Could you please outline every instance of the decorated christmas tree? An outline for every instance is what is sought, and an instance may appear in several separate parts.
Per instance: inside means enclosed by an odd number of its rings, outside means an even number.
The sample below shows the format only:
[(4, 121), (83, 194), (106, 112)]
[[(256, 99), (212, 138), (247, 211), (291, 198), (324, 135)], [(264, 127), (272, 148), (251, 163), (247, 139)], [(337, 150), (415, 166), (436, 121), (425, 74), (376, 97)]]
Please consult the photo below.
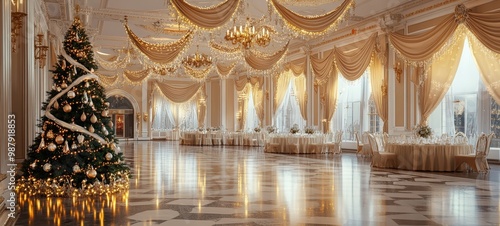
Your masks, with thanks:
[(92, 73), (97, 67), (93, 57), (92, 46), (81, 23), (80, 19), (76, 17), (65, 36), (64, 48), (53, 71), (53, 85), (52, 90), (48, 92), (48, 97), (42, 108), (45, 112), (38, 125), (43, 130), (36, 137), (28, 152), (28, 158), (23, 162), (22, 175), (18, 182), (18, 189), (22, 192), (52, 196), (76, 196), (114, 193), (128, 189), (129, 169), (123, 161), (123, 154), (119, 153), (113, 127), (113, 123), (108, 113), (109, 102), (105, 102), (105, 89), (99, 84), (98, 77)]

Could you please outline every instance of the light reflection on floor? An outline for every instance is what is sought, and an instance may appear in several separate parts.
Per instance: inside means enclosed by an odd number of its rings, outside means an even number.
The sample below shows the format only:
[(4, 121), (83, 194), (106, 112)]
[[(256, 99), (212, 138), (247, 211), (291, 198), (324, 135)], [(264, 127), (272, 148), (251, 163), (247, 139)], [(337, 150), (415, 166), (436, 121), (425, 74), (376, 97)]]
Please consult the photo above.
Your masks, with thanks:
[(458, 225), (499, 225), (499, 166), (492, 165), (492, 171), (487, 175), (460, 173), (433, 173), (391, 170), (374, 170), (370, 168), (369, 159), (358, 157), (351, 153), (339, 155), (314, 155), (300, 156), (263, 153), (262, 148), (208, 147), (179, 146), (175, 141), (143, 141), (139, 142), (121, 142), (120, 146), (125, 153), (126, 161), (133, 170), (129, 193), (120, 195), (88, 198), (73, 198), (20, 197), (21, 216), (16, 225), (249, 225), (303, 225), (307, 224), (340, 225), (424, 225), (435, 224)]

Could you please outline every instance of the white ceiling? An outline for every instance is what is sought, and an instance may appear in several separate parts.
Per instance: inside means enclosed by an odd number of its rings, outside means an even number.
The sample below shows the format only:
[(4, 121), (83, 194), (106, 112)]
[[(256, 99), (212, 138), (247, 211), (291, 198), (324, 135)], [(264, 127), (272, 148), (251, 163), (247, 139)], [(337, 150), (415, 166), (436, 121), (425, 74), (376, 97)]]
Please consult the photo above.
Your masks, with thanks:
[[(68, 6), (78, 4), (82, 10), (82, 18), (86, 24), (87, 31), (91, 37), (94, 48), (102, 52), (112, 54), (128, 45), (122, 19), (127, 15), (131, 30), (141, 38), (148, 40), (160, 40), (166, 42), (176, 40), (180, 36), (162, 34), (144, 28), (143, 26), (152, 26), (155, 22), (167, 26), (178, 26), (177, 20), (171, 17), (172, 7), (167, 4), (169, 0), (49, 0), (45, 0), (50, 19), (68, 22), (72, 22), (73, 6)], [(424, 4), (432, 1), (430, 0), (355, 0), (355, 7), (351, 13), (351, 18), (340, 24), (340, 28), (357, 24), (365, 23), (369, 20), (374, 20), (386, 13), (396, 13), (403, 10), (403, 6)], [(285, 5), (297, 13), (303, 15), (321, 15), (334, 9), (344, 0), (279, 0)], [(256, 20), (269, 15), (267, 0), (243, 0), (244, 12), (237, 15), (239, 21), (244, 21), (247, 16)], [(189, 47), (188, 54), (194, 53), (199, 45), (200, 52), (209, 52), (208, 42), (211, 38), (217, 41), (224, 41), (225, 28), (218, 31), (197, 31), (193, 44)], [(281, 28), (282, 22), (267, 24), (274, 27), (281, 33), (273, 39), (283, 41), (273, 45), (269, 49), (281, 47), (283, 42), (290, 39), (292, 49), (314, 41), (308, 39), (294, 38)], [(202, 7), (212, 6), (223, 1), (221, 0), (185, 0), (190, 4)], [(234, 22), (229, 22), (226, 26), (232, 26)], [(333, 31), (329, 36), (336, 36)], [(329, 37), (319, 37), (323, 40)]]

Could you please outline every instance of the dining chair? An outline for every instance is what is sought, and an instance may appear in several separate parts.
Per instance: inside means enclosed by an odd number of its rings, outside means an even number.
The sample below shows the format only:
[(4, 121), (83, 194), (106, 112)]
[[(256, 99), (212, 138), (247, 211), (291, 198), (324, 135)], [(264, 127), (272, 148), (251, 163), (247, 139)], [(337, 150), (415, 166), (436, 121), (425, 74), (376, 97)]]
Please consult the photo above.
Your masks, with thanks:
[(299, 148), (299, 137), (294, 135), (293, 135), (290, 137), (286, 138), (286, 147), (287, 153), (299, 154), (300, 149)]
[(307, 145), (307, 153), (313, 154), (322, 153), (323, 153), (324, 143), (324, 135), (315, 135), (309, 139), (311, 139), (313, 141)]
[(488, 135), (482, 134), (477, 140), (475, 149), (475, 153), (466, 155), (456, 155), (454, 156), (456, 171), (464, 162), (472, 171), (479, 172), (484, 172), (489, 170), (488, 167), (486, 158), (488, 153), (489, 146), (488, 141)]
[(371, 166), (375, 167), (384, 168), (397, 168), (398, 164), (397, 163), (397, 156), (395, 153), (387, 152), (379, 152), (379, 142), (376, 141), (376, 137), (372, 134), (369, 134), (369, 141), (371, 149), (372, 155), (372, 159)]
[(454, 143), (459, 144), (464, 143), (468, 143), (468, 139), (465, 133), (461, 132), (457, 132), (453, 138)]
[(265, 145), (265, 152), (274, 153), (280, 153), (281, 151), (281, 146), (279, 142), (278, 142), (279, 140), (272, 137), (270, 138), (269, 138)]
[(217, 132), (212, 133), (212, 142), (214, 146), (218, 146), (222, 145), (222, 139), (221, 132), (219, 131), (215, 131)]
[(363, 144), (361, 139), (360, 138), (359, 134), (356, 130), (355, 135), (357, 146), (356, 156), (357, 155), (360, 153), (363, 154), (363, 148), (364, 144)]

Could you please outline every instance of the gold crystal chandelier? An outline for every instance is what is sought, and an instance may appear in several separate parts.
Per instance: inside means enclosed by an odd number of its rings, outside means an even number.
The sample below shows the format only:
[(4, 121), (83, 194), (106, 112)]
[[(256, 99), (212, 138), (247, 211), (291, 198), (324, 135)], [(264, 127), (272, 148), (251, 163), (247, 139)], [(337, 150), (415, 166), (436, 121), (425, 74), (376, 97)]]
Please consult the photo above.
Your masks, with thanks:
[(262, 27), (261, 31), (257, 33), (254, 26), (250, 25), (249, 18), (247, 18), (247, 22), (244, 27), (240, 25), (239, 27), (235, 25), (233, 28), (226, 31), (225, 40), (230, 41), (234, 44), (240, 43), (245, 49), (251, 48), (254, 41), (257, 45), (265, 47), (269, 44), (271, 40), (269, 31), (264, 27)]
[(212, 65), (212, 58), (205, 54), (200, 54), (198, 51), (199, 46), (197, 46), (197, 50), (196, 53), (190, 56), (185, 56), (187, 57), (183, 59), (182, 62), (185, 66), (188, 66), (194, 68), (198, 68), (207, 66)]

